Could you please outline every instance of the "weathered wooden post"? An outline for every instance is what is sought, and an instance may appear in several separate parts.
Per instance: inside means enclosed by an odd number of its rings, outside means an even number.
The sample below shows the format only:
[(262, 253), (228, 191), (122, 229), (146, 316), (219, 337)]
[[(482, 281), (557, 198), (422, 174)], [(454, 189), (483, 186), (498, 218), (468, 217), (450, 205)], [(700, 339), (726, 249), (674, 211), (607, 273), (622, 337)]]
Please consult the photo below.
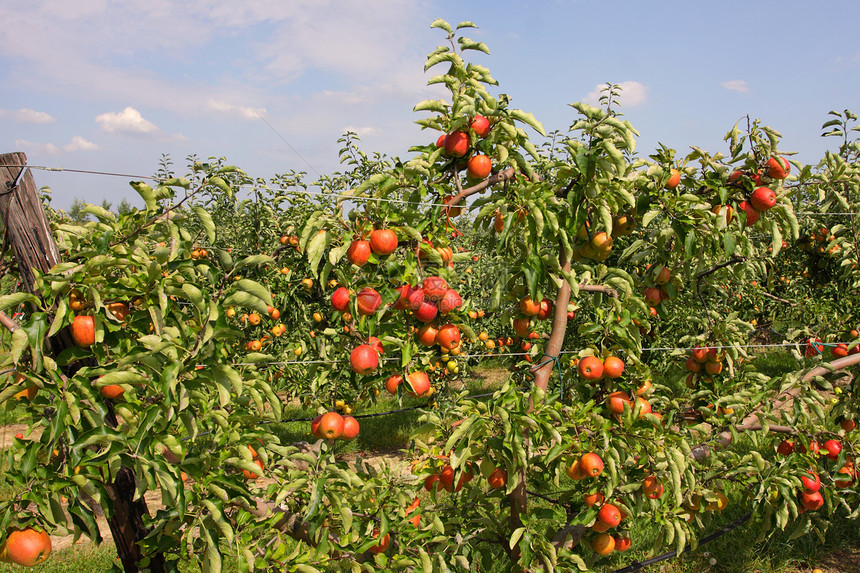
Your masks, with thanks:
[[(14, 251), (22, 286), (30, 293), (34, 293), (34, 279), (33, 268), (45, 273), (61, 261), (59, 252), (42, 205), (31, 171), (26, 168), (26, 155), (20, 152), (0, 155), (0, 215), (5, 226), (3, 246), (0, 253), (5, 252), (7, 245), (11, 245)], [(135, 573), (141, 570), (138, 565), (142, 556), (138, 541), (148, 535), (142, 519), (148, 512), (144, 499), (134, 500), (135, 486), (134, 472), (130, 468), (122, 467), (114, 478), (113, 482), (106, 487), (112, 502), (113, 510), (108, 522), (125, 573)], [(63, 328), (50, 342), (54, 357), (65, 349), (75, 345), (68, 328)], [(163, 554), (152, 556), (146, 569), (154, 573), (160, 573), (165, 571)], [(70, 375), (83, 364), (79, 362), (68, 367), (65, 374)], [(112, 426), (117, 425), (111, 406), (107, 422)], [(4, 326), (14, 328), (14, 322), (0, 321)]]

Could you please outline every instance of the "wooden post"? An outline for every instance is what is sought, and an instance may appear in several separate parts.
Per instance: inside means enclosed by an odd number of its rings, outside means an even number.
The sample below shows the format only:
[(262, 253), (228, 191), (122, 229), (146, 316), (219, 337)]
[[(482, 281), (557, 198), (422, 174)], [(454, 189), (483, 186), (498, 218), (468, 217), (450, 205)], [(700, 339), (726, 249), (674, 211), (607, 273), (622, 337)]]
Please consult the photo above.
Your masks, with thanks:
[[(26, 166), (26, 154), (18, 152), (0, 155), (0, 215), (5, 226), (5, 236), (0, 256), (10, 244), (14, 251), (22, 287), (34, 294), (34, 269), (45, 273), (61, 261), (59, 251), (54, 238), (31, 172)], [(135, 486), (134, 472), (130, 468), (122, 467), (107, 488), (112, 504), (112, 515), (107, 519), (125, 573), (137, 573), (142, 555), (137, 541), (144, 538), (148, 533), (144, 527), (143, 518), (148, 512), (144, 499), (134, 500)], [(64, 328), (50, 342), (54, 356), (75, 345), (68, 327)], [(153, 573), (165, 572), (164, 556), (160, 553), (151, 557), (147, 570)], [(113, 427), (117, 424), (111, 406), (106, 422)], [(64, 373), (71, 376), (82, 364), (78, 363)]]

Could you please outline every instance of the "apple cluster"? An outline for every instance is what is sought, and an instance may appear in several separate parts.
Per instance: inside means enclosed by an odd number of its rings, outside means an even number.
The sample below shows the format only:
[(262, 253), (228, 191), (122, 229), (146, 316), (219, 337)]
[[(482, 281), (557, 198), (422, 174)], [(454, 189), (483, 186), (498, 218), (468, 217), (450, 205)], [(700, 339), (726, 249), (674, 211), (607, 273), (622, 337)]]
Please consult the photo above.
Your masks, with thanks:
[(343, 416), (339, 413), (335, 411), (330, 411), (315, 417), (311, 423), (311, 434), (315, 437), (321, 439), (342, 439), (348, 441), (354, 439), (358, 435), (360, 428), (358, 421), (353, 417), (349, 415)]

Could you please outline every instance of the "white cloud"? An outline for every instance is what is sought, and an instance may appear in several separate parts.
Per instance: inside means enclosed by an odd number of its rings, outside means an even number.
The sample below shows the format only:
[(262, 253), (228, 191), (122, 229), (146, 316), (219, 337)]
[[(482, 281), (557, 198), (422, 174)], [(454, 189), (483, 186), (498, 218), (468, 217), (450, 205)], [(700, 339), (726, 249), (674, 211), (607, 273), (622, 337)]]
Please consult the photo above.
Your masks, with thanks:
[(382, 130), (376, 127), (368, 126), (347, 126), (342, 129), (342, 132), (350, 131), (356, 133), (360, 137), (365, 137), (379, 135), (382, 133)]
[(142, 134), (157, 133), (160, 129), (149, 121), (143, 118), (139, 111), (129, 106), (121, 112), (109, 112), (98, 115), (95, 119), (96, 123), (99, 123), (104, 131), (111, 133), (117, 132), (124, 133)]
[[(625, 81), (617, 84), (621, 89), (620, 94), (618, 98), (620, 105), (627, 108), (640, 106), (646, 103), (647, 97), (648, 87), (640, 82), (636, 81)], [(598, 105), (601, 92), (608, 84), (605, 83), (596, 85), (593, 91), (588, 94), (583, 101), (592, 105)]]
[(79, 135), (75, 135), (70, 142), (62, 148), (66, 151), (93, 151), (99, 149), (98, 145), (85, 139)]
[(258, 108), (247, 106), (233, 104), (220, 100), (209, 100), (206, 104), (206, 109), (216, 112), (224, 113), (233, 115), (237, 115), (245, 119), (258, 119), (258, 116), (264, 116), (266, 113), (266, 108)]
[(745, 80), (731, 80), (720, 83), (720, 85), (724, 88), (732, 91), (736, 91), (742, 93), (749, 93), (750, 89)]
[(61, 148), (53, 143), (39, 143), (21, 139), (15, 141), (16, 148), (24, 149), (35, 152), (52, 155), (57, 155), (64, 151), (68, 152), (81, 151), (94, 151), (100, 149), (98, 145), (85, 139), (81, 136), (75, 134), (69, 142)]
[(51, 143), (43, 144), (26, 140), (18, 139), (15, 143), (16, 148), (38, 153), (53, 155), (59, 154), (60, 150), (57, 146)]
[(0, 109), (0, 117), (10, 117), (18, 122), (25, 123), (44, 124), (56, 121), (56, 118), (45, 112), (36, 111), (28, 108), (22, 108), (16, 111)]

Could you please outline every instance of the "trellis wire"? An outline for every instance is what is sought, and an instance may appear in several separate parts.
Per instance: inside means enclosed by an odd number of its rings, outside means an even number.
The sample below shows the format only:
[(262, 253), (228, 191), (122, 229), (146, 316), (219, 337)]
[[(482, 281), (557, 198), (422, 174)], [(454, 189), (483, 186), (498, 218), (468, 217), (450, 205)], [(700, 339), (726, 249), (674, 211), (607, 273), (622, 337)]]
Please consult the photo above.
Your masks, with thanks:
[[(443, 207), (448, 205), (443, 203), (424, 203), (404, 200), (359, 196), (347, 196), (337, 193), (315, 192), (292, 189), (287, 189), (280, 187), (272, 187), (272, 189), (283, 192), (309, 196), (327, 196), (340, 198), (346, 200), (360, 200), (410, 204), (432, 207), (438, 206)], [(28, 165), (0, 165), (0, 167), (26, 167), (32, 169), (54, 172), (68, 172), (86, 174), (144, 179), (159, 181), (158, 177), (81, 169)], [(846, 212), (823, 213), (813, 212), (795, 212), (795, 216), (860, 216), (858, 213)], [(238, 188), (259, 188), (259, 186), (248, 184), (240, 184)]]

